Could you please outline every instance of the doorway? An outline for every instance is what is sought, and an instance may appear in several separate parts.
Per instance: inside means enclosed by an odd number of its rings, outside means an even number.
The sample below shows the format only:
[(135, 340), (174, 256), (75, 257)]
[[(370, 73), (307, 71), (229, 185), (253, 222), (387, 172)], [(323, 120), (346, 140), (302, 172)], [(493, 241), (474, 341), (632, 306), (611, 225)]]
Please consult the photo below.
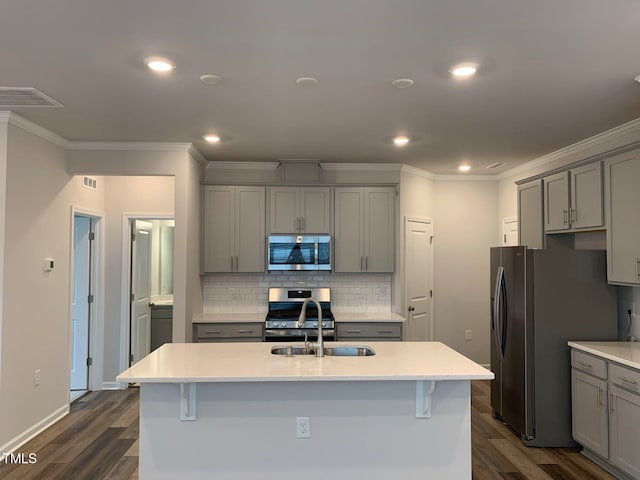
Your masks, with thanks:
[(503, 219), (502, 246), (514, 246), (518, 245), (518, 221), (517, 217), (511, 217)]
[(405, 304), (407, 317), (405, 339), (409, 341), (434, 341), (435, 331), (433, 316), (433, 227), (431, 220), (411, 217), (405, 217), (405, 263), (404, 280)]

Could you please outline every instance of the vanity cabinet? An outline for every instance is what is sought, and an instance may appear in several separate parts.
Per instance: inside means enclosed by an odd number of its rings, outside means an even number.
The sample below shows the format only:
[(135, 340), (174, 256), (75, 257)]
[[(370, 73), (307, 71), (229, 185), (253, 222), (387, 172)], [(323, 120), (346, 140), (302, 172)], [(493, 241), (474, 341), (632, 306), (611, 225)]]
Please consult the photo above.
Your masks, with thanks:
[(518, 217), (519, 235), (518, 244), (533, 248), (539, 249), (544, 247), (543, 218), (543, 203), (542, 180), (535, 180), (518, 186), (517, 190), (518, 204)]
[(640, 204), (640, 149), (611, 157), (605, 161), (605, 180), (607, 253), (608, 279), (609, 283), (625, 285), (640, 285), (640, 216), (637, 209)]
[(264, 272), (265, 265), (265, 187), (245, 186), (206, 186), (204, 190), (203, 229), (203, 269), (204, 273), (221, 272)]
[(544, 232), (557, 232), (570, 230), (599, 229), (603, 227), (604, 223), (603, 207), (602, 166), (601, 162), (596, 162), (545, 177), (543, 181), (544, 189)]
[(335, 189), (335, 207), (334, 272), (394, 272), (394, 209), (395, 189), (391, 187), (361, 187), (351, 188), (341, 187)]
[(328, 234), (332, 232), (331, 225), (331, 189), (324, 187), (270, 187), (269, 193), (270, 204), (269, 208), (270, 214), (269, 233), (319, 233)]
[(264, 338), (264, 322), (259, 323), (203, 323), (193, 324), (193, 339), (194, 343), (234, 342), (261, 342)]
[(150, 309), (150, 351), (154, 351), (165, 343), (172, 343), (173, 305), (157, 305), (151, 304)]
[(336, 341), (401, 341), (402, 337), (402, 324), (395, 322), (336, 322)]

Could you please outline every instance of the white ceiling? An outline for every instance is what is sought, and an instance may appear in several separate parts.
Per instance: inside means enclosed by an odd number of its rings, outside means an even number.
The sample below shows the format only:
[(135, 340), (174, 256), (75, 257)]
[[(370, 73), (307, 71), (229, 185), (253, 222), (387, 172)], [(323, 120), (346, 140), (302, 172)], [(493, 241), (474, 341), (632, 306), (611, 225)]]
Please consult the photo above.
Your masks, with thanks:
[[(640, 74), (640, 2), (633, 0), (192, 0), (10, 0), (0, 2), (0, 86), (35, 87), (63, 104), (65, 108), (19, 108), (14, 111), (72, 141), (193, 142), (209, 160), (271, 161), (286, 158), (312, 158), (330, 162), (399, 162), (442, 174), (455, 173), (456, 164), (467, 160), (473, 167), (472, 174), (497, 173), (640, 116), (640, 85), (632, 79)], [(152, 54), (170, 57), (178, 67), (171, 75), (157, 76), (148, 71), (141, 61)], [(476, 78), (464, 82), (452, 80), (446, 73), (452, 64), (467, 60), (481, 64)], [(390, 138), (401, 133), (417, 139), (402, 149), (393, 146)], [(392, 79), (412, 77), (415, 86), (401, 91), (391, 86)], [(223, 143), (208, 146), (200, 137), (208, 131), (221, 133)], [(297, 87), (295, 78), (312, 75), (320, 81), (316, 87)], [(224, 82), (213, 86), (200, 82), (199, 76), (210, 73), (222, 76)], [(507, 162), (504, 168), (490, 171), (483, 167), (493, 162)]]

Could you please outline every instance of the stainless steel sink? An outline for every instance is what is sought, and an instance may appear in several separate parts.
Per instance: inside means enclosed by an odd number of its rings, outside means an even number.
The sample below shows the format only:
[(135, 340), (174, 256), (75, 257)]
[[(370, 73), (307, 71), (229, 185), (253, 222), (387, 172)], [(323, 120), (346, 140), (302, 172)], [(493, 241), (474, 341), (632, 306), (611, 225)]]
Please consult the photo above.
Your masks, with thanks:
[[(370, 356), (375, 355), (375, 351), (371, 347), (365, 346), (346, 346), (340, 346), (324, 347), (324, 352), (326, 356)], [(284, 345), (286, 346), (273, 346), (270, 354), (288, 356), (313, 355), (317, 354), (314, 347), (292, 346)]]
[(371, 347), (365, 346), (337, 346), (333, 347), (325, 347), (324, 351), (325, 355), (330, 356), (371, 356), (375, 355), (375, 351)]

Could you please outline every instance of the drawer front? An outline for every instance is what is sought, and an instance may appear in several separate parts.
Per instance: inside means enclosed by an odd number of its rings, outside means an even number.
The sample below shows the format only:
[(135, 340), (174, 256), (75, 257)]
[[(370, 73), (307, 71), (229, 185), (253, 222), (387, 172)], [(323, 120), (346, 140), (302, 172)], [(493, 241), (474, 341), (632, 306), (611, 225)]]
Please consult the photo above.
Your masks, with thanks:
[(640, 371), (630, 369), (616, 364), (610, 363), (609, 366), (609, 380), (610, 382), (623, 388), (640, 394)]
[(602, 379), (607, 379), (607, 370), (606, 361), (602, 359), (574, 349), (571, 352), (571, 366), (576, 369), (590, 374)]
[(173, 316), (173, 306), (155, 306), (151, 308), (151, 319), (171, 319)]
[(392, 339), (401, 339), (401, 325), (392, 323), (337, 323), (336, 328), (338, 339), (349, 338), (354, 338), (376, 340), (382, 340), (387, 338)]
[(195, 330), (195, 337), (199, 340), (221, 338), (262, 338), (263, 334), (263, 324), (249, 323), (238, 323), (218, 324), (204, 324), (196, 325)]

